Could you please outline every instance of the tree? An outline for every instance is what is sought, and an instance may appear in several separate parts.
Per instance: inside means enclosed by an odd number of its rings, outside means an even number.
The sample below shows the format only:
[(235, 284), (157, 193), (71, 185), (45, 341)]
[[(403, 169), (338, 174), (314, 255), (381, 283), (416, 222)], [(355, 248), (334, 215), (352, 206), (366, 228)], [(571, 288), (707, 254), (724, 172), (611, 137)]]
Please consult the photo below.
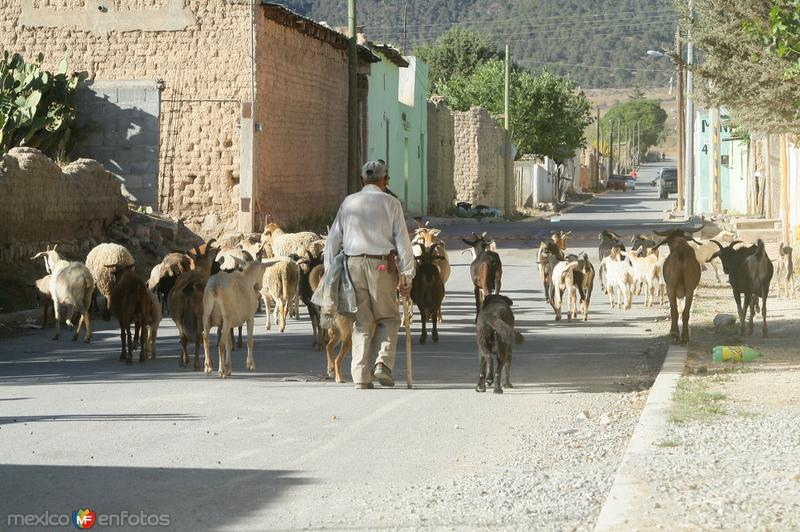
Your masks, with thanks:
[[(796, 131), (800, 124), (800, 117), (797, 112), (797, 103), (800, 99), (800, 85), (785, 74), (796, 63), (786, 54), (781, 58), (778, 53), (764, 54), (764, 38), (752, 28), (771, 28), (770, 16), (775, 2), (767, 0), (741, 0), (733, 3), (728, 0), (695, 0), (691, 16), (681, 2), (676, 2), (681, 18), (682, 29), (691, 31), (699, 61), (692, 68), (695, 75), (695, 97), (706, 105), (727, 108), (733, 125), (739, 128), (772, 132)], [(791, 2), (784, 0), (777, 5), (788, 6)]]
[(469, 77), (479, 65), (491, 59), (500, 57), (499, 53), (486, 35), (459, 27), (455, 27), (439, 36), (433, 45), (424, 45), (413, 53), (429, 66), (429, 92), (435, 87), (436, 83), (445, 82), (454, 77)]
[[(777, 5), (773, 5), (770, 11), (768, 23), (762, 20), (747, 20), (744, 25), (745, 30), (761, 39), (765, 46), (767, 52), (775, 55), (779, 58), (791, 61), (784, 71), (784, 75), (787, 80), (797, 80), (800, 76), (800, 0), (793, 0)], [(800, 100), (797, 106), (800, 107)]]
[[(511, 130), (513, 140), (518, 148), (518, 152), (551, 157), (555, 161), (560, 163), (574, 156), (575, 150), (586, 146), (585, 130), (592, 121), (590, 102), (582, 91), (577, 92), (573, 81), (553, 75), (546, 71), (535, 77), (520, 68), (512, 68), (510, 78)], [(448, 81), (436, 84), (436, 91), (445, 97), (448, 104), (454, 109), (464, 111), (473, 106), (482, 106), (495, 116), (504, 112), (504, 62), (499, 60), (491, 60), (481, 65), (468, 77), (455, 77)]]
[(666, 127), (667, 114), (657, 101), (640, 99), (615, 104), (601, 119), (601, 128), (607, 132), (619, 119), (621, 130), (635, 131), (638, 122), (640, 142), (640, 156), (644, 156), (650, 146), (657, 145)]

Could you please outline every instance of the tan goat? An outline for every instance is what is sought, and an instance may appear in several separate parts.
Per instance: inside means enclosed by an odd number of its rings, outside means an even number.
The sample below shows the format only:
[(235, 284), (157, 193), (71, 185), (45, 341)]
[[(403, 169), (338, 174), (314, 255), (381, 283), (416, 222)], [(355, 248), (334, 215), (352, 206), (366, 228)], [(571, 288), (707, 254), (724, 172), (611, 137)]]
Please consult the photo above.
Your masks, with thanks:
[[(649, 307), (654, 304), (655, 296), (659, 292), (661, 272), (660, 261), (657, 255), (641, 247), (629, 250), (627, 255), (630, 260), (633, 279), (633, 283), (636, 288), (635, 294), (640, 295), (643, 288), (645, 294), (645, 306)], [(649, 254), (643, 257), (639, 255), (644, 252)]]

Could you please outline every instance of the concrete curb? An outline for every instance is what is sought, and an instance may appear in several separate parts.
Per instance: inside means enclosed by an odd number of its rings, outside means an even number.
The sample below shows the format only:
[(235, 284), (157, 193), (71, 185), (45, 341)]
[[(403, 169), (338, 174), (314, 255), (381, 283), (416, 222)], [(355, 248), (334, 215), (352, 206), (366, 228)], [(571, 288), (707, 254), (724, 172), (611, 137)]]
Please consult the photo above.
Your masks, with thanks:
[(649, 396), (616, 474), (613, 484), (603, 505), (594, 529), (596, 531), (620, 531), (635, 528), (634, 520), (643, 514), (636, 505), (646, 491), (647, 478), (640, 475), (637, 465), (646, 462), (668, 422), (668, 414), (677, 383), (683, 372), (688, 352), (686, 346), (670, 346), (661, 369), (650, 391)]

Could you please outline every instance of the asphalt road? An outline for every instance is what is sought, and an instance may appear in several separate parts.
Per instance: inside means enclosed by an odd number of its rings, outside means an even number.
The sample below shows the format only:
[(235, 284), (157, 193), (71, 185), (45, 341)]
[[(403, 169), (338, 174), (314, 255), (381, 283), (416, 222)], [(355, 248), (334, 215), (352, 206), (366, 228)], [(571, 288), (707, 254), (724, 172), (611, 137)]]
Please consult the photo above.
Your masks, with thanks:
[[(627, 235), (661, 225), (662, 211), (670, 205), (649, 186), (655, 167), (641, 171), (638, 190), (604, 195), (552, 221), (509, 224), (461, 225), (443, 227), (453, 265), (438, 344), (419, 345), (414, 331), (414, 390), (405, 389), (402, 335), (396, 371), (397, 388), (363, 391), (322, 379), (324, 355), (312, 350), (308, 319), (290, 320), (285, 334), (264, 330), (264, 314), (256, 318), (255, 372), (246, 372), (244, 350), (233, 352), (233, 376), (225, 381), (177, 366), (179, 348), (172, 320), (165, 319), (159, 332), (157, 360), (128, 366), (118, 361), (119, 333), (110, 323), (98, 322), (92, 345), (71, 342), (68, 334), (53, 342), (50, 331), (31, 330), (0, 341), (0, 483), (0, 529), (8, 528), (7, 514), (63, 514), (88, 506), (103, 516), (121, 512), (169, 515), (170, 528), (210, 530), (334, 528), (414, 528), (425, 522), (441, 527), (463, 527), (478, 521), (452, 521), (433, 505), (423, 518), (421, 486), (442, 486), (488, 466), (505, 468), (513, 460), (514, 438), (537, 432), (548, 433), (575, 410), (613, 403), (620, 394), (648, 386), (659, 366), (663, 340), (655, 338), (654, 322), (668, 316), (667, 308), (644, 309), (640, 295), (629, 312), (612, 310), (596, 284), (588, 322), (554, 322), (552, 309), (545, 305), (534, 261), (536, 245), (554, 229), (573, 230), (570, 250), (586, 250), (596, 263), (597, 232), (606, 226)], [(527, 340), (515, 349), (512, 370), (514, 389), (502, 396), (474, 393), (477, 371), (473, 298), (466, 254), (459, 254), (458, 236), (485, 229), (496, 238), (504, 265), (503, 292), (514, 300), (517, 326)], [(572, 526), (591, 516), (553, 516), (553, 523)], [(489, 528), (505, 521), (487, 517), (480, 525)], [(511, 528), (530, 526), (523, 520), (511, 520)], [(543, 502), (531, 499), (531, 513)], [(349, 378), (349, 355), (344, 364)]]

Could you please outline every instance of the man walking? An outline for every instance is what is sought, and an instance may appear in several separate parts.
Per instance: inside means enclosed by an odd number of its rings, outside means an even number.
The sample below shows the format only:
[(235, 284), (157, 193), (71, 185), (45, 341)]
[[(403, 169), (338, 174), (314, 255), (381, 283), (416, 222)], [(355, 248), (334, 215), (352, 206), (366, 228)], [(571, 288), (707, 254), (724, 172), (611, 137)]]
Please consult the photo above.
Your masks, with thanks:
[[(401, 321), (397, 291), (399, 287), (405, 298), (410, 291), (410, 283), (414, 273), (413, 251), (399, 200), (384, 192), (389, 179), (384, 161), (369, 161), (362, 168), (363, 189), (345, 198), (330, 230), (324, 250), (325, 270), (329, 272), (334, 257), (342, 250), (347, 257), (347, 268), (355, 291), (357, 308), (353, 330), (351, 374), (357, 389), (371, 389), (373, 376), (384, 386), (394, 386), (393, 372), (397, 339)], [(398, 268), (408, 283), (403, 286), (399, 284)], [(372, 358), (376, 351), (377, 355), (373, 369)], [(395, 252), (399, 260), (395, 264)]]

